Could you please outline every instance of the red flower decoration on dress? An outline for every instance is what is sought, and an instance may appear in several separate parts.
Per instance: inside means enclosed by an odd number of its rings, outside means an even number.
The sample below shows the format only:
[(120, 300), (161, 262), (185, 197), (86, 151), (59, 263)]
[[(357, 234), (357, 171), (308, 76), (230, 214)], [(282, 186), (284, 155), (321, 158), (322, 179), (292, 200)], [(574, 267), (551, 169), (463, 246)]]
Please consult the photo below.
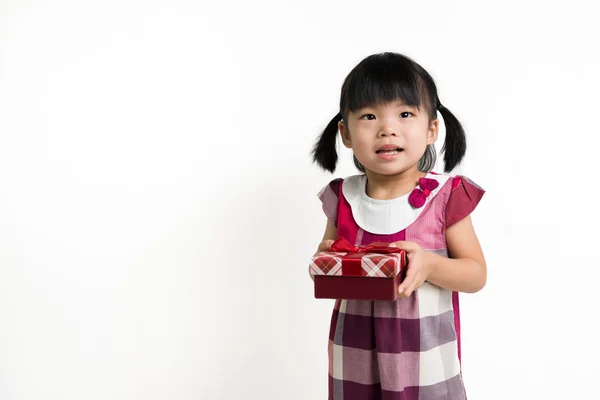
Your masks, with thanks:
[(439, 185), (439, 182), (437, 180), (426, 178), (419, 178), (419, 187), (415, 188), (411, 193), (408, 200), (413, 207), (418, 208), (422, 207), (425, 203), (427, 198), (430, 194), (432, 190), (436, 189)]

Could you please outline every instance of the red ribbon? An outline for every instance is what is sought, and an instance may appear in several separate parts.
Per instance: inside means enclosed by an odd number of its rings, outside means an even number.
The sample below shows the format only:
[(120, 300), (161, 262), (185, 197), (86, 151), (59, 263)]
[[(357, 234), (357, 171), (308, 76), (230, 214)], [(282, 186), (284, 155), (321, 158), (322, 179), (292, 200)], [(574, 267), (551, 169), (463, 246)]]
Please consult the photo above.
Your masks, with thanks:
[(355, 246), (350, 243), (343, 237), (339, 237), (331, 246), (331, 250), (334, 252), (361, 253), (379, 253), (384, 254), (397, 253), (403, 251), (396, 247), (390, 247), (385, 245), (377, 244), (372, 244), (364, 246)]

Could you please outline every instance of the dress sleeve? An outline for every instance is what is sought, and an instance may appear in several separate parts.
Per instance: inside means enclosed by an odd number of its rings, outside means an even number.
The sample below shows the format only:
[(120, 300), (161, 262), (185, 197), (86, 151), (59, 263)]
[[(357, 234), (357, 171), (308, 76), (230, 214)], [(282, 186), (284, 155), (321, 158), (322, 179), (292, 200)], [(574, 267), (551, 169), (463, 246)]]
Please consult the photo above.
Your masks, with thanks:
[(337, 228), (337, 219), (338, 199), (338, 195), (342, 181), (341, 177), (333, 180), (319, 191), (317, 195), (322, 203), (322, 208), (324, 213), (327, 217)]
[(447, 203), (445, 215), (446, 223), (446, 228), (463, 219), (469, 215), (477, 206), (486, 191), (466, 177), (460, 175), (453, 178), (453, 183), (452, 190)]

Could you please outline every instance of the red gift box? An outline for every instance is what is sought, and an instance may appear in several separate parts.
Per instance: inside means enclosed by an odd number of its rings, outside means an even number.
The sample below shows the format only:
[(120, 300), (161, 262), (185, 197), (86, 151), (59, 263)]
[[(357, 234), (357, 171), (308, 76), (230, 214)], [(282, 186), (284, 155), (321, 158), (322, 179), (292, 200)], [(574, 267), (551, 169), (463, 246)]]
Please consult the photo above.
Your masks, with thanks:
[(406, 273), (407, 259), (405, 251), (382, 243), (373, 243), (367, 246), (353, 246), (341, 236), (331, 245), (331, 251), (320, 252), (311, 259), (310, 268), (310, 273), (314, 278), (315, 298), (375, 300), (396, 300), (398, 293), (398, 286), (404, 278)]

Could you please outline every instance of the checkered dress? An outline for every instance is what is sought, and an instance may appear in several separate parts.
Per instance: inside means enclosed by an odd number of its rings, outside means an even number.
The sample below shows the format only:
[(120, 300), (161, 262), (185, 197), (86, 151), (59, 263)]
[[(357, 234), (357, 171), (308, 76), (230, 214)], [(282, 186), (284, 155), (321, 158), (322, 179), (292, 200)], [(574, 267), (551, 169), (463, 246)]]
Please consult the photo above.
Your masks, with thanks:
[[(426, 282), (409, 297), (388, 301), (336, 300), (332, 316), (328, 346), (329, 366), (329, 400), (397, 400), (432, 400), (436, 399), (453, 400), (466, 399), (460, 364), (460, 327), (458, 294)], [(365, 175), (333, 180), (319, 192), (325, 214), (337, 226), (337, 233), (356, 245), (366, 245), (374, 241), (390, 242), (403, 240), (416, 242), (425, 250), (448, 256), (445, 238), (446, 228), (470, 214), (485, 192), (466, 177), (430, 173), (428, 177), (434, 177), (443, 183), (420, 210), (409, 209), (404, 213), (416, 212), (414, 220), (392, 233), (373, 233), (379, 229), (371, 224), (377, 215), (368, 213), (364, 206), (346, 198), (342, 189), (346, 182), (358, 179)], [(394, 207), (411, 207), (408, 203), (398, 206), (398, 199), (386, 201), (372, 199), (379, 203), (391, 202)], [(382, 222), (393, 212), (387, 210)]]

